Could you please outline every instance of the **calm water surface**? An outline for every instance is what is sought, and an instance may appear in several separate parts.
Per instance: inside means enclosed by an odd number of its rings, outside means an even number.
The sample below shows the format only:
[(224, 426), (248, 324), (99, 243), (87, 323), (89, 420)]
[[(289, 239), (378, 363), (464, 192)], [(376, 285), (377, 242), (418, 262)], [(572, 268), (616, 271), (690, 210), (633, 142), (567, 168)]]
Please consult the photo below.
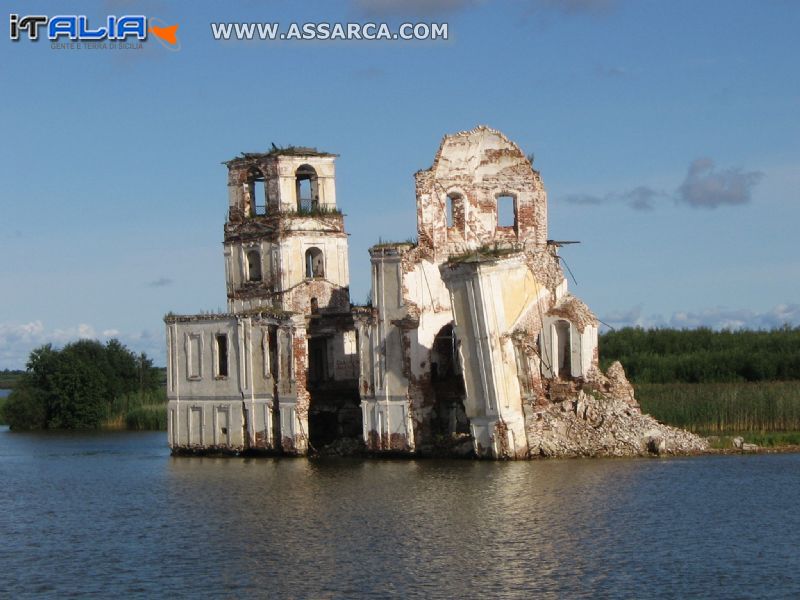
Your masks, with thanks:
[(598, 597), (800, 598), (800, 455), (720, 456), (688, 459), (543, 461), (528, 463), (496, 463), (461, 461), (402, 461), (170, 458), (163, 433), (13, 434), (0, 427), (0, 598), (123, 596), (345, 598), (382, 597), (549, 598)]

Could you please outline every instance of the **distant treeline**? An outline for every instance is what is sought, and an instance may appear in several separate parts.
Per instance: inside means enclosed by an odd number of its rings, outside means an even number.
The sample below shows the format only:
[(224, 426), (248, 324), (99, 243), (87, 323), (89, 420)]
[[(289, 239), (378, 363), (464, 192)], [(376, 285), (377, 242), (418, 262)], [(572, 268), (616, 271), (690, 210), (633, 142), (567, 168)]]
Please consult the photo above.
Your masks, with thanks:
[(0, 389), (13, 389), (17, 384), (24, 372), (20, 370), (12, 370), (6, 369), (0, 371)]
[(767, 331), (716, 331), (705, 328), (687, 330), (626, 328), (601, 334), (599, 342), (601, 367), (605, 369), (611, 362), (618, 360), (622, 363), (629, 379), (635, 383), (712, 383), (752, 381), (779, 381), (800, 380), (800, 327)]
[(153, 367), (152, 362), (145, 354), (134, 354), (117, 340), (111, 340), (105, 345), (97, 341), (81, 340), (58, 350), (48, 344), (32, 351), (27, 364), (27, 369), (18, 380), (12, 392), (3, 404), (0, 419), (11, 426), (11, 430), (38, 429), (82, 429), (103, 427), (111, 420), (121, 421), (119, 415), (122, 411), (139, 410), (144, 404), (163, 403), (162, 370)]

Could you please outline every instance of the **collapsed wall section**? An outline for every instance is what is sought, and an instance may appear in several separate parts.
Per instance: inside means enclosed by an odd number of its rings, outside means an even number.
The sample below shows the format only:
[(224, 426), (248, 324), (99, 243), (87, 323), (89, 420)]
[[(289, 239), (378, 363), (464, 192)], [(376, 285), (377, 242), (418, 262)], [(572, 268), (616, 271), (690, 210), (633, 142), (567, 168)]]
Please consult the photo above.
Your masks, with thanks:
[(501, 257), (475, 257), (442, 265), (443, 278), (451, 294), (467, 392), (467, 415), (471, 422), (476, 456), (491, 458), (519, 458), (590, 456), (630, 456), (652, 454), (685, 454), (706, 450), (707, 442), (694, 434), (658, 423), (654, 418), (642, 413), (619, 362), (612, 365), (605, 376), (599, 371), (597, 347), (597, 320), (585, 304), (567, 292), (565, 284), (551, 290), (542, 285), (522, 254)]
[(551, 457), (583, 457), (669, 455), (683, 455), (703, 452), (709, 448), (707, 440), (690, 432), (660, 423), (649, 415), (643, 414), (634, 396), (633, 387), (628, 383), (621, 365), (617, 362), (610, 366), (606, 374), (594, 369), (583, 379), (560, 383), (553, 381), (546, 381), (547, 401), (530, 407), (526, 412), (526, 427), (530, 458)]

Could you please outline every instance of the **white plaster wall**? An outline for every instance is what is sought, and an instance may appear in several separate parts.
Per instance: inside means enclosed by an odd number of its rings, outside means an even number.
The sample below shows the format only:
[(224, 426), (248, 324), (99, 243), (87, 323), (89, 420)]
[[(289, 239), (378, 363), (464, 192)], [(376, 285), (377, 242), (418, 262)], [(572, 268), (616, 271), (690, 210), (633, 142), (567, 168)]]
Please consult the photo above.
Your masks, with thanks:
[[(516, 458), (526, 457), (528, 449), (525, 433), (521, 390), (519, 384), (515, 351), (512, 340), (508, 336), (512, 323), (506, 323), (503, 300), (504, 284), (517, 271), (524, 273), (528, 268), (520, 258), (497, 263), (463, 264), (446, 272), (446, 281), (450, 290), (455, 313), (456, 333), (461, 341), (461, 351), (467, 395), (465, 407), (473, 428), (473, 435), (477, 454), (491, 452), (491, 456), (498, 457), (506, 451)], [(501, 421), (505, 424), (507, 440), (497, 440), (498, 430), (495, 425)], [(531, 296), (530, 301), (538, 301), (537, 296)]]
[(544, 359), (541, 364), (541, 371), (543, 376), (549, 378), (557, 377), (552, 367), (558, 355), (557, 347), (558, 341), (557, 337), (556, 326), (559, 321), (565, 321), (569, 323), (569, 330), (571, 354), (570, 376), (575, 377), (585, 377), (592, 367), (594, 355), (598, 342), (598, 330), (596, 326), (587, 325), (582, 333), (575, 324), (562, 317), (554, 316), (545, 316), (543, 329), (541, 335), (541, 350)]
[[(213, 316), (205, 318), (196, 316), (189, 320), (167, 323), (167, 379), (169, 443), (171, 447), (187, 448), (196, 447), (216, 447), (235, 450), (244, 448), (247, 439), (250, 447), (270, 448), (281, 442), (273, 438), (272, 410), (274, 403), (274, 375), (266, 362), (270, 359), (268, 342), (265, 349), (265, 333), (276, 325), (254, 324), (251, 318), (225, 315)], [(221, 333), (228, 334), (228, 377), (216, 375), (216, 357), (215, 336)], [(296, 360), (289, 357), (292, 340), (286, 329), (276, 329), (279, 357), (278, 368)], [(294, 407), (296, 402), (292, 383), (289, 379), (280, 381), (281, 404), (295, 419)], [(189, 364), (195, 344), (188, 342), (191, 338), (199, 340), (201, 370), (198, 378), (190, 374)], [(192, 436), (192, 419), (197, 419), (200, 425), (196, 435)]]
[(261, 281), (268, 282), (272, 279), (273, 272), (272, 257), (273, 244), (264, 240), (255, 241), (225, 245), (224, 249), (226, 280), (229, 291), (240, 288), (243, 284), (250, 283), (249, 274), (249, 263), (247, 259), (247, 254), (254, 250), (260, 253)]
[(408, 381), (403, 372), (403, 351), (401, 330), (391, 322), (404, 316), (400, 276), (400, 262), (398, 258), (373, 261), (373, 293), (378, 311), (378, 317), (375, 327), (375, 336), (378, 347), (376, 397), (386, 400), (405, 400), (408, 388)]
[[(243, 384), (241, 380), (240, 330), (235, 317), (211, 317), (206, 320), (173, 323), (168, 326), (171, 334), (168, 354), (169, 370), (172, 375), (170, 382), (172, 389), (167, 389), (170, 396), (189, 396), (200, 399), (217, 398), (222, 399), (241, 398), (241, 391)], [(228, 377), (217, 376), (214, 361), (216, 351), (214, 347), (216, 334), (228, 335)], [(200, 377), (191, 377), (189, 371), (190, 338), (199, 339), (200, 349)]]
[(344, 235), (335, 237), (327, 234), (310, 231), (302, 235), (295, 234), (283, 238), (280, 243), (281, 279), (280, 289), (286, 290), (305, 281), (306, 277), (305, 252), (312, 247), (318, 248), (323, 252), (324, 262), (324, 279), (340, 287), (349, 287), (349, 274), (347, 266), (348, 248), (347, 239)]

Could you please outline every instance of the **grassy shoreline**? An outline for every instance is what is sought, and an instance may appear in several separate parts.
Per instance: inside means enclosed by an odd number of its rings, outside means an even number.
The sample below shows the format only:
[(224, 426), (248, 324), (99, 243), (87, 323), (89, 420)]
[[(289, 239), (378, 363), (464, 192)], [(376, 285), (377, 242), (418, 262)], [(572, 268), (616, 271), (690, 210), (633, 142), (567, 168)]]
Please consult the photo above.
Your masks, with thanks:
[[(167, 431), (167, 406), (166, 393), (164, 389), (154, 391), (134, 392), (115, 399), (110, 408), (109, 413), (98, 429), (114, 431)], [(3, 408), (8, 398), (0, 398), (0, 425), (7, 425), (3, 416)]]
[(160, 431), (167, 431), (167, 407), (166, 390), (162, 388), (154, 391), (140, 392), (134, 392), (115, 399), (108, 416), (102, 425), (102, 429), (113, 430), (120, 430), (143, 431), (147, 430)]
[[(636, 396), (643, 411), (666, 424), (686, 429), (710, 439), (711, 447), (717, 449), (731, 449), (733, 437), (741, 436), (745, 442), (756, 444), (763, 448), (776, 448), (800, 446), (800, 381), (770, 382), (635, 384)], [(167, 427), (167, 406), (165, 389), (149, 392), (136, 392), (122, 396), (113, 402), (108, 415), (102, 425), (102, 430), (165, 431)], [(4, 424), (2, 417), (2, 407), (8, 399), (0, 397), (0, 424)]]
[(738, 436), (743, 438), (745, 442), (769, 449), (791, 448), (800, 446), (800, 381), (764, 381), (766, 382), (635, 384), (635, 392), (643, 412), (651, 415), (663, 423), (688, 430), (708, 438), (712, 449), (729, 450), (733, 448), (733, 438)]
[(635, 384), (636, 396), (644, 412), (665, 423), (705, 435), (734, 435), (744, 432), (800, 432), (800, 381), (775, 381), (768, 382)]
[(719, 435), (712, 435), (706, 436), (709, 441), (711, 448), (717, 450), (729, 450), (732, 452), (738, 452), (742, 451), (735, 448), (733, 441), (736, 436), (743, 438), (745, 443), (756, 444), (761, 449), (774, 450), (778, 450), (795, 448), (800, 450), (800, 431), (792, 432), (739, 432), (736, 434), (717, 436)]

